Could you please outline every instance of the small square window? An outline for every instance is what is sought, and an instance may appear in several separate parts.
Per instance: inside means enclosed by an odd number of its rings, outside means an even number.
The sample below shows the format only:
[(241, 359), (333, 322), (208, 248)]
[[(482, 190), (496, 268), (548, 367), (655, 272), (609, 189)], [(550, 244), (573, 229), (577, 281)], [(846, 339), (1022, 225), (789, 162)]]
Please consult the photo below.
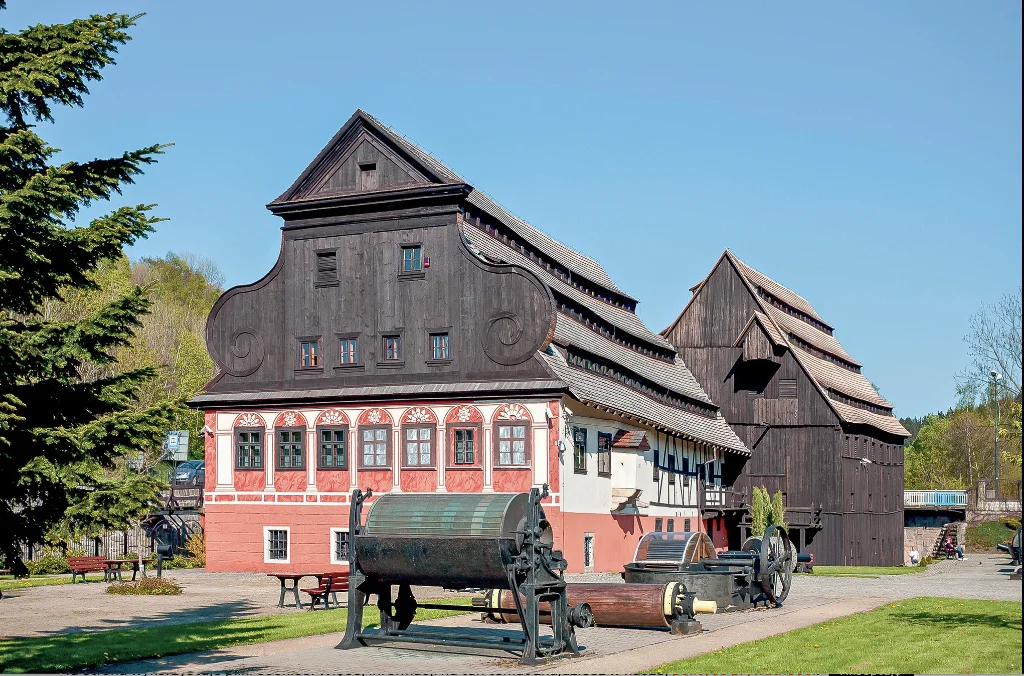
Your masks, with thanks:
[(320, 359), (320, 354), (319, 341), (300, 341), (299, 346), (299, 368), (316, 368), (321, 366)]
[(430, 335), (431, 339), (432, 360), (450, 360), (450, 342), (448, 333), (435, 333)]
[(348, 530), (340, 529), (332, 529), (331, 564), (344, 564), (349, 562), (349, 555), (351, 543), (350, 535)]
[(383, 353), (384, 361), (393, 361), (397, 362), (401, 360), (402, 355), (401, 351), (400, 336), (395, 335), (391, 336), (383, 336)]
[(676, 482), (676, 474), (675, 455), (668, 455), (667, 461), (668, 483), (673, 486)]
[(339, 340), (340, 358), (341, 365), (358, 364), (358, 347), (357, 338), (351, 337), (349, 338), (342, 338)]
[(654, 528), (655, 532), (662, 532), (663, 526), (663, 519), (661, 518), (656, 518), (655, 521), (655, 526)]
[(289, 528), (264, 527), (265, 547), (265, 562), (270, 563), (289, 563)]
[(421, 248), (418, 244), (413, 246), (402, 246), (402, 272), (408, 273), (411, 272), (420, 272), (423, 270), (422, 263)]
[(674, 532), (674, 519), (670, 518), (668, 519), (667, 520), (667, 532)]

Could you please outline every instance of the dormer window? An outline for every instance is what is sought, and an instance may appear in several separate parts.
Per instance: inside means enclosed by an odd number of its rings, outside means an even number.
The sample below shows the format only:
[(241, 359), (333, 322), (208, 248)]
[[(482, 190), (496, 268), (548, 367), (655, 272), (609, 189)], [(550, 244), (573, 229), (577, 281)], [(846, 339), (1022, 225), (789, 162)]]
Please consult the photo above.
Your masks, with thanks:
[(362, 191), (377, 190), (379, 187), (379, 176), (376, 162), (369, 162), (365, 163), (359, 163), (359, 189)]

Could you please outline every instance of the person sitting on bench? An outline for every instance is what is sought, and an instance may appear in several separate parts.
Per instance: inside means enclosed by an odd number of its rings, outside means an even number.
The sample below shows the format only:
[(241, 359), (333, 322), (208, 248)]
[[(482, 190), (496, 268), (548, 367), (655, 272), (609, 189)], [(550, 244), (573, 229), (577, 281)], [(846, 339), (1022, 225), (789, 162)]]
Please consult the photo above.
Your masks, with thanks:
[(967, 560), (962, 547), (958, 547), (954, 545), (952, 537), (951, 536), (946, 539), (944, 546), (946, 552), (947, 558), (951, 558), (955, 555), (958, 560)]

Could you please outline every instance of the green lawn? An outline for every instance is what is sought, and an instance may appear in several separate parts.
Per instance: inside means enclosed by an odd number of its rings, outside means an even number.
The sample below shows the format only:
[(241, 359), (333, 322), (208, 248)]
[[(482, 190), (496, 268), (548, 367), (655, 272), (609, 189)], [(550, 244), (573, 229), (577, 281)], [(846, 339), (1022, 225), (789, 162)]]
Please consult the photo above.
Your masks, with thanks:
[[(33, 638), (0, 638), (0, 672), (9, 673), (38, 672), (61, 672), (99, 666), (105, 664), (194, 652), (343, 631), (346, 627), (347, 613), (345, 608), (209, 622), (156, 626), (144, 628), (75, 633)], [(416, 620), (432, 619), (460, 614), (460, 611), (420, 610)], [(364, 626), (375, 624), (379, 619), (377, 607), (369, 606), (364, 611)], [(440, 602), (469, 606), (471, 599), (446, 599)]]
[[(13, 578), (10, 576), (4, 576), (0, 577), (0, 590), (5, 591), (30, 587), (70, 584), (71, 580), (70, 572), (62, 575), (54, 576), (46, 576), (23, 578)], [(97, 574), (87, 574), (87, 582), (100, 582), (104, 580), (101, 572)]]
[(891, 603), (872, 612), (860, 613), (771, 637), (738, 645), (694, 658), (666, 664), (647, 673), (943, 673), (1021, 673), (1022, 629), (1020, 602), (988, 601), (925, 597)]
[(830, 566), (817, 565), (813, 566), (814, 576), (845, 576), (873, 578), (882, 575), (900, 575), (917, 573), (925, 569), (924, 565), (915, 567), (905, 566)]
[(966, 541), (967, 549), (974, 551), (986, 551), (994, 554), (996, 545), (1011, 540), (1016, 531), (1016, 527), (1011, 528), (1004, 520), (983, 522), (968, 526), (966, 530)]

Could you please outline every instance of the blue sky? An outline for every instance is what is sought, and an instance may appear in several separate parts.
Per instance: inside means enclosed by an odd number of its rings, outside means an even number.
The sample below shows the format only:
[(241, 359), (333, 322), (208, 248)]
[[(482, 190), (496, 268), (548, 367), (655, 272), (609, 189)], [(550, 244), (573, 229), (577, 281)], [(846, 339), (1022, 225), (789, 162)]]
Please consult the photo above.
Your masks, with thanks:
[(724, 248), (809, 299), (900, 415), (918, 415), (954, 404), (953, 377), (967, 361), (963, 340), (969, 315), (1021, 283), (1021, 4), (1016, 2), (714, 4), (704, 3), (622, 3), (486, 3), (198, 2), (10, 0), (0, 22), (10, 32), (30, 23), (66, 21), (85, 12), (148, 12), (81, 110), (63, 110), (40, 133), (70, 158), (105, 156), (160, 141), (176, 144), (123, 198), (127, 202), (155, 202), (170, 221), (129, 253), (136, 256), (192, 251), (217, 261), (230, 285), (255, 281), (271, 267), (279, 252), (280, 221), (263, 206), (284, 191), (356, 108), (360, 106), (430, 151), (518, 216), (602, 262), (621, 288), (641, 300), (639, 314), (656, 331), (673, 319)]

